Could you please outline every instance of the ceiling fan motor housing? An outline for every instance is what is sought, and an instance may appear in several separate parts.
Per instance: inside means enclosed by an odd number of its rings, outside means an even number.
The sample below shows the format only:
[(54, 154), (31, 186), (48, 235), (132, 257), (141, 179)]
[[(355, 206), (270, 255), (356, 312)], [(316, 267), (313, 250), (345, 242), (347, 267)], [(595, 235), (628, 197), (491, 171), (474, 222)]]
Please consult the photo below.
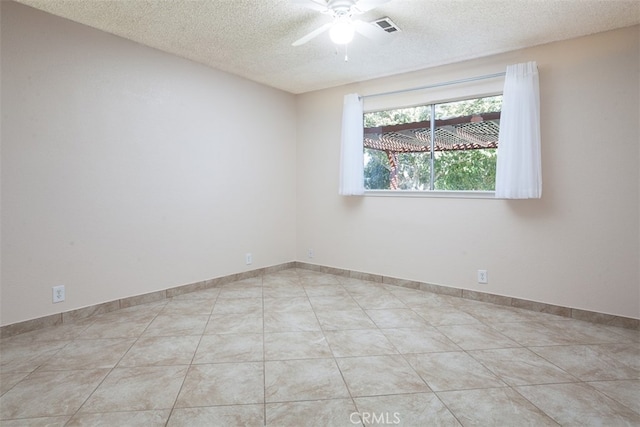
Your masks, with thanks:
[(354, 7), (356, 3), (356, 0), (328, 0), (328, 8), (332, 10), (334, 17), (347, 17), (352, 15)]

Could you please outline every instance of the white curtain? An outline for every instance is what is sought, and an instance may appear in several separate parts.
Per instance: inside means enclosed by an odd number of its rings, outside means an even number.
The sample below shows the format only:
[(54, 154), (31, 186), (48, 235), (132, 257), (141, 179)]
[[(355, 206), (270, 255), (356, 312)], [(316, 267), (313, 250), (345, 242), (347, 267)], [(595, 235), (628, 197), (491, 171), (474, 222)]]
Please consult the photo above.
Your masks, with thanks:
[(339, 195), (364, 195), (364, 170), (363, 137), (363, 105), (362, 101), (357, 94), (349, 94), (344, 97), (342, 124)]
[(535, 61), (508, 66), (506, 71), (497, 155), (497, 163), (495, 193), (495, 198), (517, 199), (540, 198), (542, 189), (541, 168), (540, 115), (539, 82), (537, 65)]

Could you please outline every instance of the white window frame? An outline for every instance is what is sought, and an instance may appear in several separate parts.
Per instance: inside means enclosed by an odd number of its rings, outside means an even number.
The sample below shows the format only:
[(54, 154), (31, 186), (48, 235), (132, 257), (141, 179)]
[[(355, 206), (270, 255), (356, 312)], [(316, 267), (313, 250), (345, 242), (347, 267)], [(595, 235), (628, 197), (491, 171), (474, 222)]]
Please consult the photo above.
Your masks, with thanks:
[[(384, 86), (378, 88), (380, 92), (370, 95), (364, 94), (362, 97), (365, 114), (371, 112), (397, 109), (415, 106), (437, 104), (499, 95), (503, 95), (505, 77), (505, 73), (498, 69), (476, 69), (478, 77), (469, 77), (469, 70), (462, 75), (448, 74), (434, 75), (429, 79), (420, 81), (419, 86), (410, 84), (403, 88)], [(421, 191), (409, 190), (370, 190), (364, 189), (364, 195), (374, 197), (452, 198), (489, 199), (495, 199), (495, 191), (474, 191), (430, 190)]]

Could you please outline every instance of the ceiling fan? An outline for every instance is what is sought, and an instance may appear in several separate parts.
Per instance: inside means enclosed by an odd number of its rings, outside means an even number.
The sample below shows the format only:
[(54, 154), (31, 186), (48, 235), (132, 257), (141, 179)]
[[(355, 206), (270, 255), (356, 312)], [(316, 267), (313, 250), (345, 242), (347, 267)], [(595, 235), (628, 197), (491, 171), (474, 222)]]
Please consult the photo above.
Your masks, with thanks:
[(364, 13), (392, 0), (291, 0), (293, 4), (297, 4), (332, 16), (333, 21), (326, 24), (318, 28), (292, 43), (292, 46), (299, 46), (306, 43), (321, 34), (329, 30), (331, 40), (338, 45), (346, 45), (352, 40), (355, 32), (374, 40), (378, 40), (385, 35), (384, 30), (367, 22), (359, 20), (354, 20), (352, 16)]

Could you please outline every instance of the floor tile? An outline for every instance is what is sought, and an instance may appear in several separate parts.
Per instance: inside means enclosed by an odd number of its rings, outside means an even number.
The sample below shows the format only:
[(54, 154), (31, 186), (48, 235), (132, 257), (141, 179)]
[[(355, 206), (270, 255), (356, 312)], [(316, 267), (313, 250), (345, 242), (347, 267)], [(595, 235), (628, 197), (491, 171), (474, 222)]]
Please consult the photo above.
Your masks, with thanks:
[(374, 297), (382, 295), (392, 297), (390, 298), (400, 299), (391, 292), (386, 289), (385, 285), (379, 283), (367, 282), (358, 281), (354, 283), (348, 283), (343, 286), (352, 297)]
[(263, 287), (263, 294), (264, 298), (287, 298), (302, 297), (306, 298), (307, 294), (304, 287), (301, 285), (289, 285), (287, 286), (269, 286)]
[(301, 283), (300, 279), (296, 275), (292, 276), (286, 275), (278, 275), (275, 274), (271, 275), (265, 275), (263, 278), (263, 286), (271, 287), (278, 286), (283, 286), (300, 285)]
[(193, 408), (178, 408), (174, 409), (167, 425), (169, 427), (219, 426), (264, 427), (264, 410), (263, 405), (253, 405), (242, 405), (220, 406)]
[(46, 362), (71, 342), (66, 340), (62, 341), (20, 341), (18, 337), (14, 337), (17, 339), (5, 340), (0, 348), (0, 373), (16, 373), (23, 372), (28, 373), (33, 371)]
[(358, 303), (358, 305), (364, 309), (406, 309), (408, 308), (404, 302), (389, 292), (379, 292), (369, 295), (352, 295), (353, 299)]
[(95, 316), (89, 318), (70, 322), (54, 326), (23, 333), (12, 337), (4, 338), (0, 339), (0, 349), (6, 345), (22, 343), (23, 344), (48, 341), (69, 341), (79, 337), (82, 332), (88, 328), (91, 324), (95, 322)]
[(489, 326), (483, 325), (469, 324), (467, 325), (456, 325), (438, 326), (437, 329), (464, 350), (473, 350), (499, 348), (520, 347), (520, 345)]
[(45, 371), (111, 368), (115, 366), (134, 343), (134, 339), (129, 338), (127, 339), (108, 339), (86, 340), (76, 340), (72, 342), (42, 365), (39, 369)]
[(574, 336), (570, 334), (564, 334), (559, 330), (550, 328), (547, 323), (535, 322), (522, 322), (518, 323), (514, 323), (492, 324), (493, 328), (498, 331), (503, 335), (524, 346), (540, 346), (567, 345), (580, 343), (579, 337)]
[(276, 402), (325, 399), (348, 398), (349, 394), (338, 367), (333, 359), (308, 359), (304, 360), (270, 361), (265, 362), (265, 378), (266, 402)]
[(266, 297), (264, 299), (264, 309), (265, 313), (278, 312), (312, 312), (312, 308), (306, 295), (301, 297), (276, 298)]
[(358, 397), (354, 400), (365, 426), (377, 426), (383, 424), (409, 427), (420, 426), (460, 426), (460, 424), (433, 392), (422, 393), (391, 395), (368, 397)]
[(203, 290), (185, 293), (177, 296), (173, 297), (173, 300), (183, 300), (204, 299), (211, 300), (215, 301), (219, 294), (221, 288), (210, 288)]
[(533, 319), (528, 315), (526, 310), (518, 308), (499, 305), (495, 304), (485, 303), (482, 306), (477, 304), (465, 306), (464, 310), (474, 317), (487, 324), (518, 322), (527, 322)]
[(27, 377), (30, 374), (27, 372), (20, 372), (16, 373), (0, 373), (0, 396), (9, 390), (23, 379)]
[(323, 330), (337, 330), (360, 329), (367, 329), (376, 328), (375, 324), (366, 314), (361, 308), (356, 310), (335, 311), (333, 310), (316, 310), (315, 312), (318, 319)]
[(193, 335), (201, 335), (204, 331), (209, 319), (209, 315), (168, 315), (160, 314), (154, 319), (144, 332), (143, 336), (170, 336)]
[(461, 349), (443, 334), (433, 327), (427, 327), (418, 328), (406, 328), (384, 329), (381, 331), (392, 343), (399, 352), (403, 354), (412, 353), (421, 353), (451, 351), (458, 351)]
[(572, 337), (574, 341), (583, 344), (623, 343), (627, 341), (624, 336), (613, 331), (611, 327), (591, 323), (572, 319), (567, 320), (552, 322), (551, 321), (541, 322), (546, 328), (550, 329), (559, 334)]
[(255, 298), (262, 298), (262, 286), (239, 286), (235, 287), (231, 286), (222, 287), (218, 296), (218, 300), (223, 299)]
[(346, 289), (339, 285), (321, 285), (307, 284), (303, 284), (304, 289), (307, 296), (340, 296), (344, 297), (349, 296), (349, 294)]
[(556, 422), (525, 399), (521, 395), (509, 388), (489, 388), (489, 389), (440, 392), (436, 394), (464, 426), (559, 426)]
[(636, 342), (627, 342), (625, 343), (593, 345), (592, 344), (591, 348), (602, 354), (606, 355), (618, 363), (623, 364), (635, 370), (640, 377), (640, 343)]
[(377, 356), (337, 358), (337, 362), (352, 396), (356, 397), (367, 396), (426, 392), (431, 390), (401, 355), (391, 355), (389, 356)]
[[(96, 369), (92, 370), (36, 372), (17, 384), (0, 398), (0, 419), (59, 416), (64, 415), (73, 415), (109, 372), (109, 369)], [(38, 404), (32, 404), (37, 400)]]
[(371, 309), (365, 311), (379, 328), (417, 328), (429, 326), (429, 324), (422, 318), (416, 314), (412, 309)]
[(118, 323), (126, 323), (130, 324), (141, 323), (148, 323), (153, 320), (153, 318), (159, 314), (162, 309), (168, 302), (168, 300), (164, 300), (156, 302), (137, 305), (95, 316), (94, 323), (105, 323), (109, 324)]
[(305, 311), (301, 312), (265, 312), (264, 317), (264, 332), (270, 332), (317, 331), (321, 330), (320, 326), (315, 315), (312, 311)]
[(474, 358), (481, 363), (508, 384), (512, 386), (534, 384), (573, 382), (579, 381), (574, 377), (526, 348), (510, 348), (508, 349), (480, 350), (467, 352)]
[(299, 275), (301, 283), (305, 285), (339, 285), (340, 283), (339, 278), (333, 275), (320, 273), (316, 273), (307, 271), (301, 271)]
[(639, 374), (638, 370), (622, 362), (611, 357), (605, 352), (596, 347), (578, 345), (568, 346), (531, 347), (532, 351), (574, 376), (583, 381), (613, 380), (620, 379), (637, 379)]
[(230, 288), (247, 287), (258, 287), (262, 286), (263, 282), (263, 278), (259, 276), (257, 277), (253, 277), (235, 281), (230, 283), (224, 284), (221, 288), (227, 288), (232, 287)]
[(163, 366), (154, 367), (115, 368), (107, 377), (80, 409), (80, 413), (88, 413), (122, 411), (135, 411), (172, 408), (187, 371), (187, 366)]
[(92, 324), (80, 334), (80, 338), (85, 339), (121, 338), (135, 338), (142, 334), (152, 321), (156, 315), (144, 316), (140, 318), (133, 318), (130, 320), (117, 320), (110, 318), (103, 318), (97, 321)]
[(265, 333), (264, 338), (264, 354), (265, 360), (280, 360), (295, 359), (318, 358), (324, 358), (331, 357), (332, 353), (322, 332), (315, 331), (309, 332), (281, 332)]
[[(359, 425), (358, 416), (354, 405), (351, 399), (332, 399), (326, 400), (274, 403), (270, 403), (266, 405), (267, 426), (292, 426), (319, 427)], [(355, 419), (356, 423), (352, 422)]]
[(352, 297), (348, 296), (334, 295), (326, 295), (324, 296), (309, 296), (309, 300), (314, 310), (320, 311), (321, 310), (359, 310), (361, 308)]
[(228, 299), (221, 299), (217, 300), (212, 312), (213, 315), (233, 314), (248, 314), (257, 312), (262, 313), (263, 303), (262, 298), (230, 298)]
[(167, 420), (171, 411), (168, 409), (164, 410), (136, 411), (96, 413), (79, 413), (74, 416), (65, 427), (78, 427), (85, 426), (98, 427), (129, 426), (162, 427), (166, 425)]
[(353, 277), (345, 276), (336, 276), (336, 277), (340, 284), (346, 288), (355, 288), (372, 287), (383, 288), (384, 290), (384, 286), (382, 283), (365, 280)]
[(407, 360), (434, 391), (457, 390), (480, 388), (500, 387), (507, 386), (495, 375), (470, 356), (464, 352), (447, 352), (443, 353), (412, 354), (406, 356)]
[(603, 394), (615, 400), (640, 414), (640, 380), (619, 380), (615, 381), (611, 381), (589, 382), (588, 384)]
[(190, 368), (175, 405), (179, 408), (221, 405), (255, 404), (264, 402), (264, 387), (263, 364), (259, 362), (243, 362), (241, 363), (229, 363), (194, 365)]
[(119, 363), (119, 367), (151, 366), (172, 365), (186, 365), (190, 364), (200, 340), (200, 336), (185, 336), (155, 337), (141, 337), (129, 350)]
[(516, 387), (516, 390), (536, 406), (542, 410), (562, 426), (611, 426), (624, 425), (631, 426), (640, 424), (640, 415), (612, 399), (599, 392), (590, 386), (582, 383), (558, 384)]
[(335, 357), (363, 356), (372, 355), (376, 355), (397, 354), (397, 351), (391, 342), (380, 330), (374, 329), (364, 329), (362, 330), (353, 330), (325, 331), (325, 335)]
[(216, 299), (196, 299), (198, 300), (190, 299), (171, 299), (164, 307), (160, 313), (160, 315), (208, 315), (212, 312)]
[(193, 363), (198, 364), (218, 363), (227, 362), (239, 362), (262, 361), (264, 357), (263, 338), (263, 334), (214, 334), (203, 336), (198, 347)]
[(263, 317), (261, 309), (259, 312), (247, 313), (212, 314), (206, 327), (205, 334), (247, 333), (263, 333)]
[(68, 416), (61, 416), (59, 417), (45, 417), (31, 418), (12, 420), (2, 420), (2, 427), (64, 427), (68, 421), (72, 417)]
[(386, 285), (385, 289), (403, 301), (407, 306), (411, 307), (426, 304), (432, 304), (442, 303), (443, 300), (438, 295), (424, 292), (419, 290), (390, 285)]
[(476, 324), (480, 323), (480, 321), (466, 312), (450, 305), (447, 304), (440, 307), (432, 307), (424, 306), (413, 307), (413, 310), (430, 324), (435, 326), (448, 325), (455, 325)]

